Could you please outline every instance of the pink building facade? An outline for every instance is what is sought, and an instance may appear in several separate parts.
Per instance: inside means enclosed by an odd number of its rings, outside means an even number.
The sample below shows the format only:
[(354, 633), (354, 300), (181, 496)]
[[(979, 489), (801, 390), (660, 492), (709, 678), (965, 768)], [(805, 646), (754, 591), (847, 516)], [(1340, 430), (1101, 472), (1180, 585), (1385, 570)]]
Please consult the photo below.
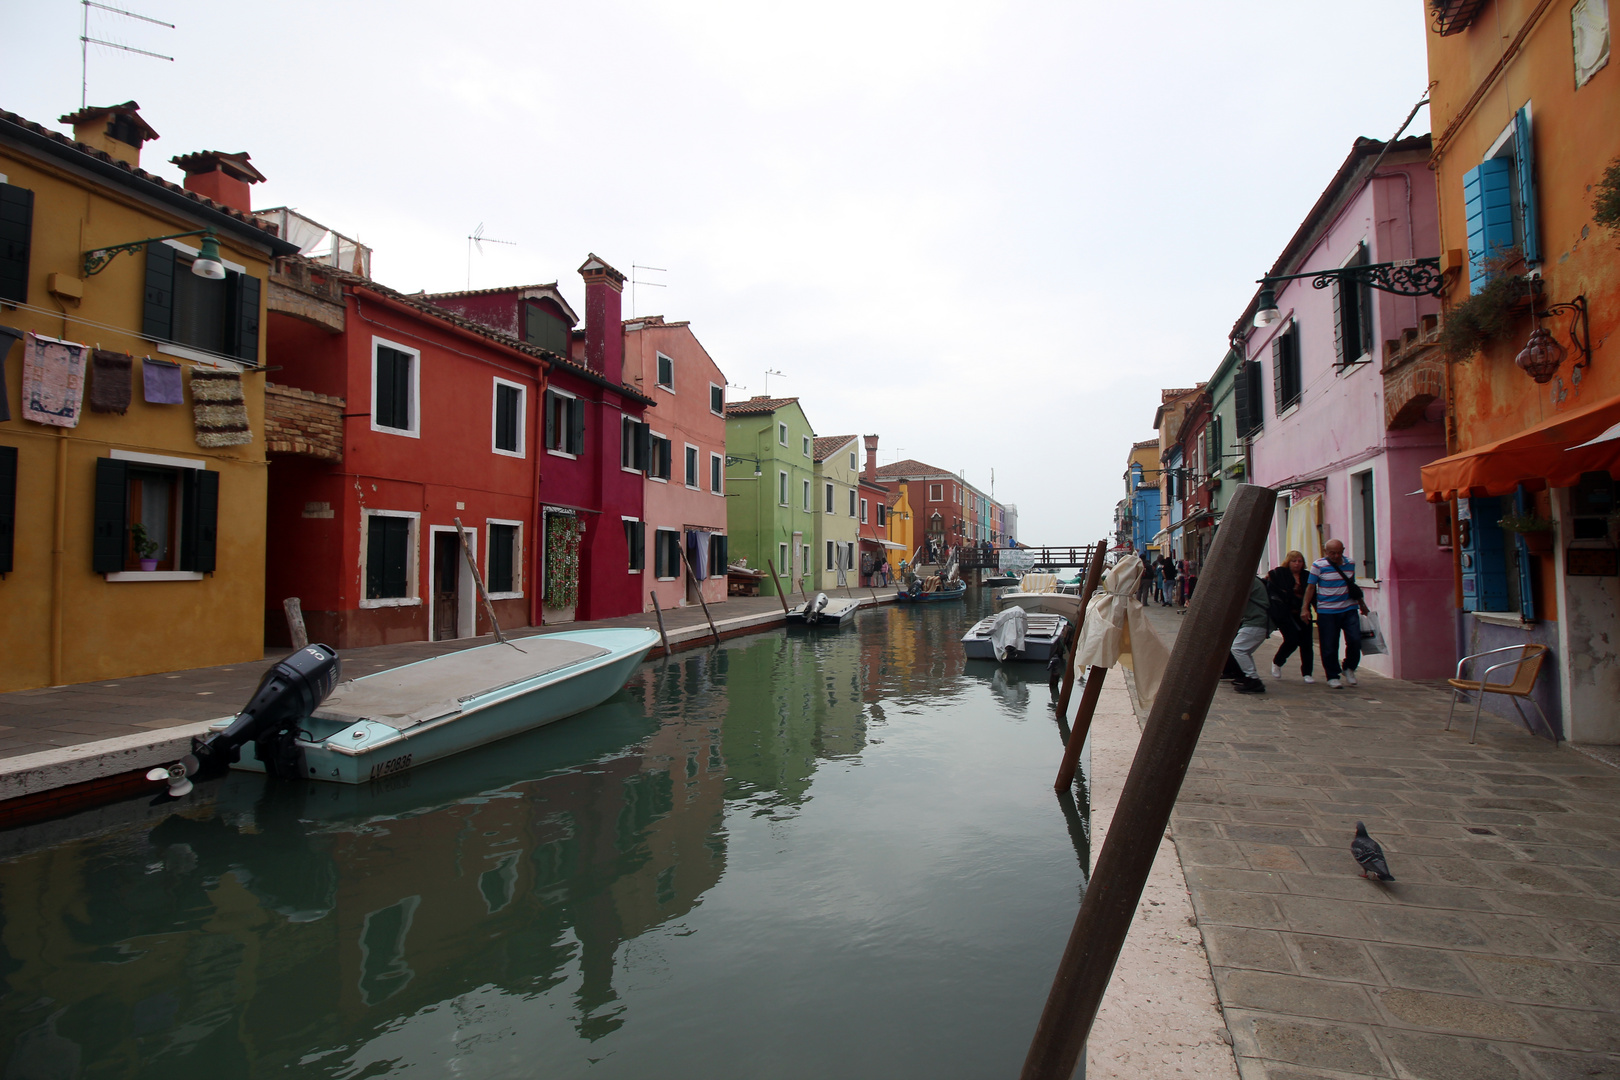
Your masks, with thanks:
[[(1260, 329), (1253, 326), (1253, 302), (1231, 335), (1244, 356), (1238, 376), (1239, 436), (1247, 435), (1251, 481), (1279, 490), (1277, 518), (1267, 553), (1273, 566), (1293, 547), (1315, 559), (1328, 539), (1340, 538), (1357, 566), (1358, 581), (1388, 640), (1390, 653), (1363, 659), (1363, 668), (1402, 679), (1434, 679), (1454, 674), (1456, 660), (1451, 610), (1453, 585), (1449, 530), (1437, 530), (1436, 512), (1420, 495), (1420, 467), (1445, 453), (1442, 413), (1406, 418), (1398, 429), (1387, 426), (1382, 369), (1403, 338), (1430, 324), (1441, 307), (1437, 298), (1398, 296), (1364, 287), (1315, 289), (1309, 277), (1278, 284), (1276, 297), (1281, 320)], [(1269, 273), (1278, 276), (1439, 255), (1434, 175), (1428, 170), (1428, 135), (1390, 144), (1361, 139)]]
[[(725, 376), (685, 322), (668, 322), (653, 316), (624, 322), (624, 379), (657, 403), (645, 416), (649, 427), (642, 513), (647, 554), (642, 573), (643, 610), (652, 610), (651, 593), (665, 609), (699, 603), (699, 594), (710, 605), (726, 600), (727, 512), (725, 481)], [(694, 575), (687, 577), (677, 548), (683, 549)]]

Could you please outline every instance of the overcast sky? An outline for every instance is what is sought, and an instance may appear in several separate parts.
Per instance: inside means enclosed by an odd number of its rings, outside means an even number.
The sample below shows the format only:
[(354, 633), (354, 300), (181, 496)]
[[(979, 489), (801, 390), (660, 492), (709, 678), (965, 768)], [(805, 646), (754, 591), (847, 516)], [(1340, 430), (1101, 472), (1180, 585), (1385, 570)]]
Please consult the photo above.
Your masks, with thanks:
[[(91, 8), (90, 35), (173, 56), (171, 63), (90, 46), (87, 96), (93, 105), (135, 99), (162, 139), (145, 147), (144, 167), (179, 181), (171, 156), (204, 149), (248, 152), (269, 181), (255, 188), (255, 208), (288, 205), (375, 248), (373, 276), (401, 291), (465, 288), (469, 232), (505, 240), (471, 257), (472, 287), (554, 281), (582, 312), (579, 266), (589, 251), (667, 288), (639, 288), (636, 311), (687, 320), (733, 384), (732, 398), (770, 391), (798, 396), (818, 434), (880, 434), (883, 463), (902, 455), (954, 470), (1020, 508), (1022, 541), (1088, 543), (1108, 533), (1130, 442), (1150, 437), (1160, 389), (1208, 379), (1252, 290), (1360, 135), (1387, 139), (1425, 89), (1424, 0), (1360, 0), (1356, 3), (813, 3), (282, 3), (117, 0), (116, 5), (178, 25), (171, 31)], [(47, 124), (80, 105), (80, 3), (9, 4), (0, 107)], [(1407, 134), (1429, 129), (1425, 108)]]

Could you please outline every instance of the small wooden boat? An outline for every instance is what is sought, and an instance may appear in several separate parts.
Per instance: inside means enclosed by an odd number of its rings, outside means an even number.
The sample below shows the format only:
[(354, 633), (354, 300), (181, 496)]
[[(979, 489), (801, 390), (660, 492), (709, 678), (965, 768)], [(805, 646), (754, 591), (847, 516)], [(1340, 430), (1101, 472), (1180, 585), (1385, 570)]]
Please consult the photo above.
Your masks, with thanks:
[(803, 625), (831, 625), (840, 626), (851, 621), (860, 604), (857, 599), (830, 597), (825, 592), (818, 592), (815, 597), (802, 604), (788, 608), (786, 619), (790, 624)]
[[(1024, 661), (1047, 663), (1056, 652), (1061, 652), (1069, 621), (1059, 615), (1022, 613), (1015, 615), (1009, 610), (981, 619), (962, 638), (966, 657), (970, 660)], [(1007, 635), (1008, 626), (1021, 620), (1025, 623), (1021, 635)], [(996, 633), (998, 629), (1005, 631), (999, 640)], [(996, 655), (999, 647), (1003, 655)]]
[[(274, 766), (268, 770), (259, 757), (260, 740), (239, 741), (240, 755), (233, 768), (351, 784), (376, 780), (589, 710), (615, 695), (660, 638), (655, 631), (637, 628), (603, 628), (544, 634), (457, 651), (341, 683), (296, 722), (279, 726), (285, 737), (262, 745), (276, 749)], [(223, 734), (233, 720), (216, 724)]]
[(982, 587), (999, 588), (1004, 588), (1016, 585), (1020, 580), (1018, 576), (1010, 573), (1005, 573), (996, 575), (983, 577), (980, 583)]
[(1017, 587), (998, 593), (994, 600), (995, 610), (999, 612), (1011, 606), (1021, 607), (1032, 614), (1048, 614), (1061, 616), (1072, 622), (1078, 621), (1079, 614), (1080, 588), (1075, 584), (1058, 581), (1055, 575), (1033, 572), (1023, 576)]
[(915, 589), (902, 589), (897, 593), (896, 603), (934, 603), (958, 600), (965, 595), (967, 587), (965, 581), (957, 580), (931, 591), (918, 585)]

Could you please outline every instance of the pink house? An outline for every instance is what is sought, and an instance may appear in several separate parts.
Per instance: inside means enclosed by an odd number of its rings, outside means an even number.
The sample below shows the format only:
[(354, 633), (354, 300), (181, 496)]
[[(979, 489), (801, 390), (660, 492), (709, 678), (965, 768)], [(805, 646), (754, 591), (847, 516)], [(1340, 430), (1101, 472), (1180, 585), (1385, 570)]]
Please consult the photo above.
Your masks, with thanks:
[[(643, 498), (644, 529), (648, 548), (641, 599), (644, 610), (651, 610), (650, 593), (666, 608), (698, 603), (699, 592), (710, 605), (726, 600), (727, 512), (725, 485), (725, 377), (684, 321), (668, 322), (657, 315), (624, 322), (624, 380), (657, 404), (647, 414), (649, 449)], [(680, 558), (683, 547), (696, 579), (696, 586), (686, 575)]]
[[(1449, 529), (1438, 529), (1435, 510), (1420, 494), (1419, 468), (1445, 452), (1441, 412), (1387, 416), (1383, 368), (1393, 355), (1440, 311), (1438, 298), (1396, 295), (1362, 286), (1315, 288), (1309, 277), (1278, 284), (1276, 297), (1280, 320), (1256, 329), (1253, 301), (1231, 333), (1234, 345), (1244, 352), (1237, 378), (1239, 436), (1248, 435), (1253, 482), (1279, 490), (1278, 515), (1269, 550), (1272, 566), (1292, 547), (1315, 559), (1328, 538), (1342, 539), (1390, 646), (1390, 654), (1364, 658), (1363, 667), (1402, 679), (1434, 679), (1454, 674), (1456, 660), (1452, 608), (1453, 579)], [(1391, 143), (1360, 139), (1269, 272), (1283, 275), (1439, 256), (1434, 178), (1428, 167), (1428, 135)]]

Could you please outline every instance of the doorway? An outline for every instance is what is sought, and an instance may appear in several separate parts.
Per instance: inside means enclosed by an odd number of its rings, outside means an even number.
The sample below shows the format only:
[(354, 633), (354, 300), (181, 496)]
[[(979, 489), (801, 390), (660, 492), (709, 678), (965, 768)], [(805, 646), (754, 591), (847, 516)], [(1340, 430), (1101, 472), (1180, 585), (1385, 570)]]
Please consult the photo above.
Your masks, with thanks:
[[(462, 549), (460, 536), (454, 527), (435, 526), (431, 528), (432, 552), (430, 627), (430, 640), (447, 640), (475, 636), (475, 615), (476, 589)], [(476, 546), (476, 530), (468, 529), (468, 543)]]

